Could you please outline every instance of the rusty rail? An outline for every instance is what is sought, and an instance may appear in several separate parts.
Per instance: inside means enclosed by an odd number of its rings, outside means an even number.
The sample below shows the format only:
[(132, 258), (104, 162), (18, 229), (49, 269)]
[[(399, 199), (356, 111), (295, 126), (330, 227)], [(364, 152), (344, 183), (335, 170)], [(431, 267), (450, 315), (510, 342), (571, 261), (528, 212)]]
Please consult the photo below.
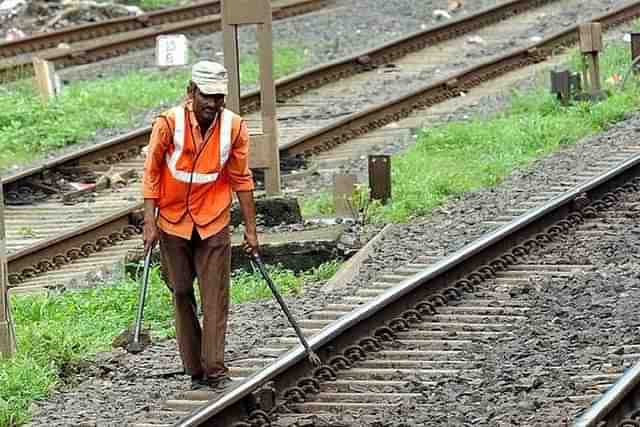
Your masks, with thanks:
[[(116, 35), (97, 44), (78, 47), (60, 48), (42, 51), (41, 58), (52, 62), (59, 69), (92, 63), (125, 54), (135, 50), (153, 47), (157, 36), (164, 34), (176, 33), (191, 34), (216, 32), (221, 30), (221, 15), (213, 15), (203, 16), (199, 14), (196, 18), (184, 21), (166, 23), (138, 30), (130, 34)], [(287, 2), (272, 9), (274, 19), (282, 19), (317, 10), (325, 6), (328, 0), (297, 0)], [(33, 74), (33, 66), (30, 58), (12, 58), (0, 63), (0, 81), (6, 82), (28, 77)]]
[(143, 204), (136, 204), (85, 226), (29, 247), (8, 256), (8, 275), (10, 287), (18, 286), (22, 280), (57, 269), (61, 266), (89, 256), (94, 253), (125, 239), (141, 234), (141, 223), (142, 217), (138, 214), (143, 208)]
[[(414, 111), (426, 108), (459, 96), (461, 92), (465, 92), (487, 81), (494, 79), (514, 70), (545, 61), (559, 48), (571, 45), (578, 41), (578, 25), (553, 35), (539, 42), (514, 52), (469, 68), (438, 82), (428, 85), (409, 94), (346, 117), (330, 125), (281, 146), (281, 156), (310, 155), (330, 149), (351, 139), (407, 117)], [(624, 6), (598, 17), (592, 21), (601, 23), (605, 29), (640, 16), (640, 3), (632, 2)]]
[(152, 26), (187, 20), (202, 16), (220, 13), (220, 0), (211, 0), (183, 6), (164, 9), (135, 16), (118, 18), (99, 22), (70, 27), (56, 31), (35, 34), (29, 37), (9, 42), (0, 43), (0, 58), (7, 58), (54, 47), (62, 43), (72, 43), (110, 35), (142, 29)]

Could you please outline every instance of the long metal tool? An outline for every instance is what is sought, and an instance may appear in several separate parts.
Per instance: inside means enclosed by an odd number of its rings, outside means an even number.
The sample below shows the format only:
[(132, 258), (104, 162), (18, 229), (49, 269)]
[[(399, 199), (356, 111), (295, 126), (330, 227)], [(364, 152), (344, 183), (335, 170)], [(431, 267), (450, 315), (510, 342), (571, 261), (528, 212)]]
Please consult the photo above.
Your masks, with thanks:
[(253, 253), (250, 258), (253, 265), (257, 267), (258, 270), (268, 285), (271, 291), (278, 302), (288, 320), (294, 329), (301, 343), (304, 347), (307, 353), (309, 360), (313, 365), (318, 366), (322, 364), (321, 360), (310, 347), (297, 322), (289, 310), (287, 306), (267, 272), (265, 267), (258, 253)]
[(143, 320), (144, 308), (147, 294), (149, 273), (152, 248), (149, 248), (145, 256), (144, 265), (142, 285), (141, 285), (140, 289), (136, 321), (132, 339), (127, 346), (127, 351), (131, 353), (139, 353), (145, 348), (141, 340), (141, 333)]
[[(141, 339), (142, 326), (143, 322), (144, 308), (146, 300), (148, 285), (149, 274), (151, 257), (153, 246), (150, 246), (145, 255), (144, 264), (142, 283), (140, 289), (137, 314), (134, 331), (127, 344), (126, 350), (131, 353), (139, 353), (143, 350), (145, 346)], [(157, 218), (160, 210), (156, 207), (154, 211), (154, 222)]]

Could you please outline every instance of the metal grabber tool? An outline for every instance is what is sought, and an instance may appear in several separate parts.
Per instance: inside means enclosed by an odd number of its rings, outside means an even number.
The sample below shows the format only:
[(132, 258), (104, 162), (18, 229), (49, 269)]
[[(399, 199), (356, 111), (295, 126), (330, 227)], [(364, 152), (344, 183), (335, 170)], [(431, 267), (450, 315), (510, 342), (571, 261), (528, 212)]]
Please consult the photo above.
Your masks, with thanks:
[[(145, 255), (142, 282), (139, 294), (137, 315), (133, 333), (129, 332), (128, 333), (126, 350), (130, 353), (140, 353), (150, 341), (150, 337), (146, 336), (141, 338), (143, 320), (144, 308), (147, 294), (151, 256), (152, 252), (152, 248), (149, 248)], [(153, 216), (157, 219), (158, 215), (158, 209), (156, 208)]]
[(127, 346), (127, 351), (131, 353), (139, 353), (145, 348), (141, 340), (141, 334), (145, 302), (147, 293), (150, 264), (152, 249), (150, 248), (145, 255), (143, 275), (142, 283), (140, 289), (137, 314), (133, 335)]
[(309, 360), (313, 365), (318, 366), (322, 364), (321, 360), (310, 347), (300, 328), (277, 289), (267, 272), (265, 266), (257, 253), (250, 254), (250, 260), (255, 269), (257, 265), (257, 269), (265, 280), (288, 320), (294, 329), (300, 341), (307, 353)]

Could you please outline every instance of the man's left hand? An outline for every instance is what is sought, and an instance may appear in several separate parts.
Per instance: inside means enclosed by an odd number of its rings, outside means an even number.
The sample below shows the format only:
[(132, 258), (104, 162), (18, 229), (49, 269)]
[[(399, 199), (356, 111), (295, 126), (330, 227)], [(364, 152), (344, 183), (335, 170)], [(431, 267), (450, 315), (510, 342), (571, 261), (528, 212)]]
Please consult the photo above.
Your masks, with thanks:
[(255, 232), (249, 232), (245, 231), (244, 236), (243, 248), (245, 252), (249, 255), (256, 253), (257, 255), (259, 248), (257, 233)]

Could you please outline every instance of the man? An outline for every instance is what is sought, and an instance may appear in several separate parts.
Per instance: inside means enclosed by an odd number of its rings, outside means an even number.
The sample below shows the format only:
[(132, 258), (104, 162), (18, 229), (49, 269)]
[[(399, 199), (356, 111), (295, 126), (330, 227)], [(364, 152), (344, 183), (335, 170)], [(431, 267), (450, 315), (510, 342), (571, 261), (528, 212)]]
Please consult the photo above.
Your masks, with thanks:
[[(229, 302), (230, 260), (231, 253), (229, 228), (232, 191), (237, 195), (245, 226), (244, 249), (250, 253), (258, 250), (253, 192), (254, 184), (248, 161), (249, 136), (246, 123), (239, 116), (224, 108), (227, 91), (227, 73), (222, 65), (208, 61), (201, 61), (192, 66), (192, 78), (188, 88), (188, 99), (185, 103), (159, 116), (154, 122), (145, 164), (143, 189), (145, 210), (144, 241), (146, 250), (150, 250), (159, 239), (163, 272), (173, 293), (178, 346), (186, 373), (191, 375), (193, 388), (211, 387), (222, 388), (229, 380), (224, 362), (224, 348)], [(199, 324), (193, 285), (195, 277), (198, 281), (203, 313), (203, 327)], [(156, 207), (158, 211), (157, 225), (154, 214)]]

